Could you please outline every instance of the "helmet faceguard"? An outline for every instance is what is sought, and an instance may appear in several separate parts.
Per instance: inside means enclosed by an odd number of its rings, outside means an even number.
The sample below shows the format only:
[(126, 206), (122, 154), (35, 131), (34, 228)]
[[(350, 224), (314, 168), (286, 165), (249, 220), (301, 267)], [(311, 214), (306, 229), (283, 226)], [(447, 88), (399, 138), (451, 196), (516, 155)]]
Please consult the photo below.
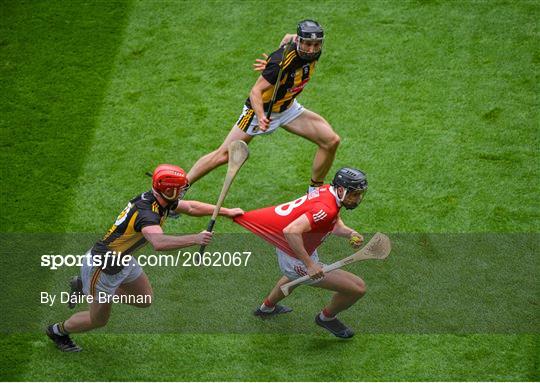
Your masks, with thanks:
[(189, 185), (185, 171), (178, 166), (166, 164), (160, 164), (155, 170), (152, 177), (152, 182), (153, 190), (157, 192), (162, 198), (171, 203), (176, 201), (182, 199), (189, 188)]
[(302, 20), (297, 27), (297, 34), (296, 49), (300, 58), (307, 61), (313, 61), (318, 59), (321, 55), (324, 36), (324, 32), (320, 24), (313, 20)]
[[(333, 187), (344, 187), (344, 192), (342, 196), (338, 197), (343, 205), (347, 209), (354, 209), (361, 203), (368, 188), (367, 176), (360, 170), (352, 168), (341, 168), (336, 174), (332, 182)], [(346, 199), (348, 194), (350, 199)], [(353, 198), (351, 202), (351, 197)]]

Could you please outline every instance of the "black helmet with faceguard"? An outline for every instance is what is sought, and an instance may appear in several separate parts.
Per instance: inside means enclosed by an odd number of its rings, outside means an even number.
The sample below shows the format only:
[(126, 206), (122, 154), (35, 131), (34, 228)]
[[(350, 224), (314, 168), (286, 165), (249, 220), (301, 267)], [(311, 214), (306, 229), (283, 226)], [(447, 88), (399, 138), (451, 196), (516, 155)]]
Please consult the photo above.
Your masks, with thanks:
[[(360, 170), (346, 167), (340, 169), (336, 173), (332, 182), (332, 186), (336, 188), (340, 186), (344, 188), (345, 192), (340, 199), (346, 209), (355, 209), (362, 200), (368, 188), (368, 184), (366, 174)], [(349, 204), (343, 203), (348, 193), (358, 193), (360, 197), (356, 203)]]
[[(322, 51), (322, 45), (324, 38), (324, 33), (323, 29), (317, 21), (307, 19), (300, 22), (297, 27), (297, 36), (298, 36), (296, 48), (299, 56), (303, 59), (309, 61), (317, 60), (320, 56)], [(302, 43), (320, 43), (319, 47), (316, 51), (312, 52), (308, 52), (302, 49)]]

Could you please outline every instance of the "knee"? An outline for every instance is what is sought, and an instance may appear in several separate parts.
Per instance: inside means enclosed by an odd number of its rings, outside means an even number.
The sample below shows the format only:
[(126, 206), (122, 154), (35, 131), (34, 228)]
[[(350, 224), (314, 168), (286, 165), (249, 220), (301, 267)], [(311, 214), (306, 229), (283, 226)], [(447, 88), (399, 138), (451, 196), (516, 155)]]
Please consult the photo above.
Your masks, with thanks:
[(334, 134), (324, 141), (321, 147), (326, 150), (331, 151), (336, 151), (341, 141), (341, 140), (340, 136), (335, 133)]
[(336, 134), (335, 133), (330, 141), (330, 145), (334, 150), (337, 149), (340, 144), (341, 140), (340, 136)]
[(146, 296), (145, 294), (145, 299), (140, 303), (139, 303), (135, 306), (142, 308), (147, 308), (151, 306), (152, 304), (153, 299), (153, 295), (151, 294), (147, 294)]
[(212, 153), (212, 158), (214, 162), (218, 165), (222, 165), (228, 162), (228, 149), (225, 147), (220, 147)]
[(364, 281), (360, 279), (359, 278), (356, 282), (355, 280), (354, 286), (352, 289), (351, 293), (358, 299), (362, 298), (365, 294), (367, 290), (367, 289), (366, 285)]
[(364, 281), (360, 279), (357, 283), (356, 285), (357, 287), (357, 293), (361, 299), (366, 293), (367, 289), (367, 287)]

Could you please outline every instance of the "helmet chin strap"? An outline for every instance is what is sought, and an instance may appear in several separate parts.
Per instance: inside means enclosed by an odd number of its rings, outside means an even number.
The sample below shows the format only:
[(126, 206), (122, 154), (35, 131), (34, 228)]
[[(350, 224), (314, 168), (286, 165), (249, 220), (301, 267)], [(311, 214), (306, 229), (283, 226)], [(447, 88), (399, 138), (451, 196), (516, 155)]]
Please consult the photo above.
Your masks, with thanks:
[(153, 189), (156, 193), (168, 203), (167, 205), (169, 205), (176, 201), (178, 199), (179, 193), (179, 192), (175, 190), (174, 196), (172, 198), (159, 191), (157, 191), (154, 189)]
[(343, 189), (344, 191), (342, 197), (340, 198), (339, 199), (342, 205), (348, 210), (354, 209), (360, 204), (358, 203), (353, 205), (348, 207), (349, 206), (345, 205), (344, 201), (346, 197), (349, 190), (344, 188)]
[(339, 199), (342, 204), (343, 204), (343, 202), (346, 196), (348, 191), (347, 189), (343, 188), (344, 191), (342, 197), (340, 198)]
[(174, 189), (175, 191), (173, 197), (169, 197), (164, 194), (160, 192), (158, 192), (162, 198), (163, 198), (171, 204), (179, 200), (183, 199), (183, 198), (189, 187), (189, 185), (188, 185), (184, 188), (178, 189)]
[(179, 194), (179, 193), (178, 189), (173, 189), (174, 191), (174, 193), (172, 197), (164, 197), (168, 200), (171, 201), (171, 202), (176, 200), (178, 198)]

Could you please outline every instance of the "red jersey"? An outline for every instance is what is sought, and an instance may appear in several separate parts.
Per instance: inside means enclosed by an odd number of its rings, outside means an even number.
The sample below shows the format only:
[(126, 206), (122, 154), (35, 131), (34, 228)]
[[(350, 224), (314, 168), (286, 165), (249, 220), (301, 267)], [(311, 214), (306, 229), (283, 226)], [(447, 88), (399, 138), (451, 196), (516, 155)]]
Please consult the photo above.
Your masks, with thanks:
[(234, 221), (291, 256), (296, 256), (288, 244), (282, 230), (299, 217), (305, 214), (310, 222), (311, 230), (303, 235), (304, 246), (308, 254), (312, 254), (332, 231), (338, 219), (340, 205), (334, 190), (330, 185), (325, 185), (293, 201), (283, 204), (251, 211), (234, 218)]

